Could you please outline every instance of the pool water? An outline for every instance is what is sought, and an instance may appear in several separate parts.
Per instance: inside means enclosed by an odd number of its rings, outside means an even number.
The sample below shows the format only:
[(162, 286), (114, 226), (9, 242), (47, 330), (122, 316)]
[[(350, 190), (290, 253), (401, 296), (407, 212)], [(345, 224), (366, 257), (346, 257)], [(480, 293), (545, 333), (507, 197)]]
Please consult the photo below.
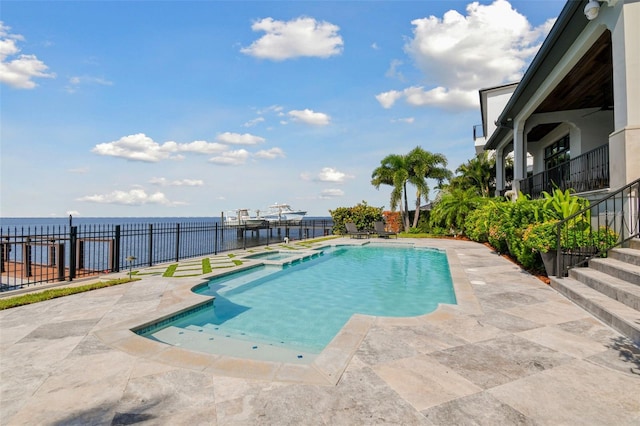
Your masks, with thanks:
[[(291, 265), (279, 266), (267, 265), (213, 279), (208, 284), (197, 289), (197, 293), (215, 296), (212, 309), (204, 309), (174, 321), (171, 325), (172, 332), (164, 331), (166, 335), (175, 334), (175, 330), (182, 329), (181, 339), (185, 339), (184, 334), (205, 333), (211, 345), (232, 340), (252, 342), (251, 349), (257, 349), (259, 345), (287, 348), (306, 354), (319, 354), (355, 313), (377, 316), (398, 317), (418, 316), (434, 311), (440, 303), (457, 303), (445, 251), (416, 248), (409, 246), (392, 247), (370, 244), (362, 246), (345, 246), (326, 249), (322, 255)], [(172, 344), (160, 329), (144, 334)]]

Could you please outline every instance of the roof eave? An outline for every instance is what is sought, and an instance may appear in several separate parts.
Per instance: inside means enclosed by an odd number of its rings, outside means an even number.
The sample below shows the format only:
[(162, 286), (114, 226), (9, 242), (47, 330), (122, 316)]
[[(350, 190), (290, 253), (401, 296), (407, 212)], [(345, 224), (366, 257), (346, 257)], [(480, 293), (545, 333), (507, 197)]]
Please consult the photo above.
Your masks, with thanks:
[(508, 134), (513, 125), (513, 119), (531, 97), (539, 85), (557, 64), (567, 50), (570, 45), (574, 43), (577, 37), (588, 23), (582, 12), (583, 2), (568, 0), (547, 37), (526, 71), (522, 79), (504, 109), (496, 121), (497, 128), (485, 145), (484, 150), (496, 149), (498, 145)]

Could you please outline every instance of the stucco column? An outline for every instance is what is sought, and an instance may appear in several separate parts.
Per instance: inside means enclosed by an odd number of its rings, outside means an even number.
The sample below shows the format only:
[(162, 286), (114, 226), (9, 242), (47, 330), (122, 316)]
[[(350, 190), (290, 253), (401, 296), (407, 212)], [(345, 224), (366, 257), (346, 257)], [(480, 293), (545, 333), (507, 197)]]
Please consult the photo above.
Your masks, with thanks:
[(520, 190), (520, 181), (526, 177), (527, 163), (526, 141), (524, 135), (524, 120), (516, 120), (514, 123), (513, 137), (514, 159), (514, 183), (513, 188), (517, 195)]
[(610, 155), (610, 187), (614, 189), (640, 178), (640, 116), (640, 27), (640, 2), (625, 1), (612, 29), (612, 45), (614, 96), (615, 102), (614, 116), (615, 130), (609, 137)]
[(505, 169), (504, 152), (504, 148), (498, 148), (495, 152), (496, 181), (496, 191), (495, 196), (499, 196), (501, 191), (505, 189)]

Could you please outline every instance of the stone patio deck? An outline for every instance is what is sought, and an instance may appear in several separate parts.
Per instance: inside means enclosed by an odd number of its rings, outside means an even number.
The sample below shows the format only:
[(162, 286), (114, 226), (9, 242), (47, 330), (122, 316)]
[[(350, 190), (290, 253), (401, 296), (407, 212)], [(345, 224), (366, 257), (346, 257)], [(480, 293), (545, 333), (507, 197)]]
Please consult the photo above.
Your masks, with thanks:
[[(436, 425), (468, 424), (605, 425), (640, 425), (640, 349), (543, 283), (478, 243), (448, 240), (398, 240), (447, 250), (459, 305), (444, 305), (427, 316), (408, 318), (356, 317), (321, 356), (317, 365), (310, 367), (251, 361), (185, 351), (136, 336), (126, 327), (145, 323), (202, 299), (188, 290), (204, 276), (166, 278), (157, 273), (143, 276), (141, 281), (47, 301), (0, 312), (0, 424), (93, 425), (123, 424), (222, 425), (268, 424), (342, 425), (371, 424)], [(354, 243), (347, 238), (330, 242)], [(392, 245), (397, 241), (372, 241)]]

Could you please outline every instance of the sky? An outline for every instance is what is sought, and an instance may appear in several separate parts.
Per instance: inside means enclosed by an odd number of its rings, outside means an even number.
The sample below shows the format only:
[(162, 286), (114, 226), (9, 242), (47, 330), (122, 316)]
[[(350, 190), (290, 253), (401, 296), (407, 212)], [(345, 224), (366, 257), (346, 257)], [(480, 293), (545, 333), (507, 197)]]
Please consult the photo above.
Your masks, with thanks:
[(416, 147), (446, 156), (451, 171), (475, 156), (472, 126), (481, 123), (478, 89), (519, 81), (566, 2), (553, 0), (437, 1), (84, 1), (2, 1), (0, 15), (0, 217), (216, 217), (239, 208), (263, 210), (277, 202), (308, 211), (309, 216), (330, 216), (330, 210), (362, 203), (390, 210), (390, 187), (372, 187), (371, 174), (387, 154), (406, 154)]

